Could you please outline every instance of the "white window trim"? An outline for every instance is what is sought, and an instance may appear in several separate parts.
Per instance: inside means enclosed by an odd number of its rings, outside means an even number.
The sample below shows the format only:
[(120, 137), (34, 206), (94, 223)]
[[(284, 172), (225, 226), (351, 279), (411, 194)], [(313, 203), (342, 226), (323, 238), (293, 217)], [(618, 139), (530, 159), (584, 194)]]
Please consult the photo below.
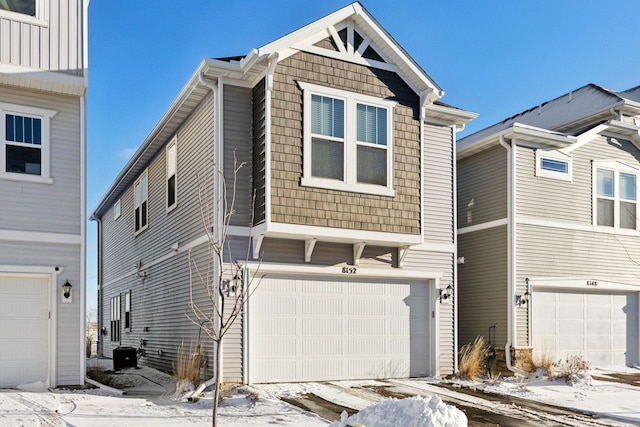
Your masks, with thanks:
[[(640, 170), (624, 163), (620, 161), (612, 160), (605, 160), (601, 161), (592, 161), (592, 223), (596, 230), (605, 231), (615, 230), (617, 233), (637, 235), (639, 228), (639, 222), (637, 217), (635, 230), (623, 228), (620, 227), (620, 208), (619, 185), (619, 172), (634, 174), (636, 177), (636, 217), (640, 211), (640, 203), (638, 190), (640, 186)], [(597, 224), (597, 169), (614, 170), (614, 226), (612, 227)]]
[(37, 25), (43, 27), (48, 26), (48, 22), (45, 18), (47, 15), (47, 10), (48, 2), (41, 0), (36, 0), (35, 12), (36, 10), (35, 16), (31, 16), (26, 14), (21, 13), (2, 9), (0, 11), (0, 16), (5, 17), (13, 21), (17, 21)]
[[(53, 184), (53, 180), (50, 174), (51, 168), (51, 120), (57, 113), (57, 111), (13, 104), (5, 103), (0, 103), (0, 179), (18, 181), (48, 184)], [(19, 173), (6, 172), (6, 114), (12, 114), (22, 116), (26, 116), (41, 119), (42, 126), (41, 131), (41, 142), (40, 146), (41, 154), (41, 175), (34, 175)]]
[[(165, 205), (167, 213), (171, 212), (177, 207), (178, 203), (178, 188), (177, 165), (177, 154), (178, 156), (177, 147), (177, 139), (175, 136), (167, 146), (165, 152), (166, 163), (165, 192)], [(168, 182), (170, 177), (169, 174), (169, 159), (168, 154), (171, 147), (175, 147), (175, 152), (174, 177), (175, 175), (174, 190), (175, 193), (174, 198), (174, 203), (170, 206), (168, 206), (168, 202), (169, 190)]]
[[(134, 204), (133, 202), (134, 208), (134, 235), (138, 235), (148, 228), (149, 220), (149, 186), (148, 169), (146, 169), (137, 179), (134, 184), (133, 190)], [(139, 184), (141, 185), (144, 176), (148, 177), (147, 178), (147, 195), (146, 202), (147, 200), (146, 216), (146, 220), (144, 226), (141, 226), (139, 230), (135, 230), (135, 223), (137, 215), (136, 211), (136, 207), (135, 194), (136, 188)], [(143, 201), (141, 198), (141, 205)]]
[[(299, 86), (303, 91), (303, 154), (303, 176), (301, 180), (301, 185), (305, 186), (368, 194), (387, 196), (395, 196), (395, 191), (393, 185), (394, 167), (393, 163), (394, 127), (394, 112), (397, 102), (378, 98), (370, 96), (298, 81)], [(312, 160), (311, 155), (311, 111), (310, 107), (312, 95), (328, 96), (345, 100), (345, 121), (344, 140), (345, 148), (344, 181), (315, 177), (311, 175)], [(357, 182), (357, 145), (356, 106), (357, 102), (386, 109), (387, 113), (387, 186), (382, 186)]]
[(117, 220), (121, 215), (121, 199), (118, 199), (114, 205), (114, 220)]
[[(545, 150), (537, 149), (535, 154), (536, 158), (536, 176), (539, 177), (572, 182), (572, 158), (571, 156), (556, 150)], [(547, 170), (542, 168), (542, 160), (545, 159), (566, 162), (568, 167), (567, 173)]]

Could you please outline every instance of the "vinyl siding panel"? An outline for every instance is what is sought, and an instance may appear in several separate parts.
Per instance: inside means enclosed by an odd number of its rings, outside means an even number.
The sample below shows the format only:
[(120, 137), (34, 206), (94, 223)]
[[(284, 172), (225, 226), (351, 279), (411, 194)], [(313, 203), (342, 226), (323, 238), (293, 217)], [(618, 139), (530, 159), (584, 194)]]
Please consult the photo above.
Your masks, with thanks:
[(489, 326), (496, 325), (495, 344), (504, 347), (507, 337), (507, 318), (508, 266), (507, 225), (475, 232), (458, 235), (458, 256), (465, 259), (465, 263), (458, 266), (458, 300), (459, 347), (471, 342), (479, 335), (483, 335), (488, 339)]
[(83, 61), (83, 11), (82, 0), (51, 0), (46, 8), (49, 14), (40, 18), (38, 22), (20, 19), (20, 14), (0, 13), (0, 63), (56, 72), (79, 76), (84, 76)]
[(266, 154), (265, 139), (266, 135), (265, 126), (265, 118), (266, 114), (265, 107), (265, 80), (263, 79), (253, 88), (253, 188), (255, 192), (254, 224), (260, 224), (266, 220)]
[[(252, 89), (229, 85), (223, 85), (223, 92), (224, 103), (223, 120), (224, 159), (223, 164), (228, 206), (235, 197), (234, 214), (231, 219), (231, 225), (244, 226), (251, 226), (252, 216), (253, 181), (252, 174), (253, 165), (252, 158), (253, 153), (252, 136)], [(234, 177), (234, 171), (237, 167), (239, 169)]]
[[(419, 143), (418, 96), (394, 73), (372, 69), (359, 65), (301, 52), (278, 63), (274, 75), (274, 88), (272, 92), (271, 179), (271, 218), (273, 222), (412, 234), (420, 234), (420, 150)], [(395, 197), (380, 196), (300, 186), (300, 180), (302, 176), (303, 154), (302, 92), (297, 81), (302, 81), (376, 97), (382, 99), (393, 99), (399, 103), (394, 110), (394, 133), (393, 137)], [(357, 196), (358, 203), (352, 203)]]
[[(637, 286), (640, 292), (640, 281), (637, 274), (640, 257), (640, 242), (637, 236), (612, 235), (594, 231), (581, 231), (562, 228), (543, 227), (520, 224), (518, 228), (518, 238), (517, 253), (518, 259), (517, 282), (522, 292), (525, 277), (572, 277), (623, 283)], [(519, 342), (526, 342), (528, 331), (524, 328), (518, 328)], [(518, 324), (525, 325), (525, 318), (519, 319)]]
[[(3, 102), (24, 106), (43, 108), (58, 111), (51, 121), (50, 157), (52, 184), (45, 184), (4, 180), (0, 179), (0, 229), (45, 232), (66, 233), (80, 235), (81, 211), (80, 201), (81, 187), (80, 166), (82, 161), (80, 151), (80, 102), (78, 98), (52, 95), (25, 90), (18, 90), (0, 86), (0, 97)], [(34, 208), (34, 200), (38, 205), (47, 209)]]
[(452, 243), (454, 236), (453, 211), (453, 198), (455, 193), (453, 186), (453, 136), (451, 127), (431, 125), (424, 125), (425, 138), (424, 157), (423, 163), (424, 173), (424, 234), (425, 242)]
[(459, 161), (457, 165), (458, 229), (495, 220), (507, 218), (507, 151), (500, 145)]
[[(440, 370), (438, 375), (446, 375), (454, 373), (455, 353), (455, 344), (454, 301), (453, 298), (443, 303), (436, 302), (438, 313), (439, 354), (436, 355)], [(454, 283), (454, 255), (451, 253), (442, 253), (414, 250), (409, 250), (404, 260), (403, 267), (404, 270), (435, 272), (441, 272), (442, 276), (440, 280), (441, 286)], [(437, 290), (431, 298), (434, 298), (438, 296)]]
[[(56, 293), (51, 296), (57, 307), (57, 346), (56, 350), (57, 358), (57, 377), (58, 385), (78, 385), (84, 381), (84, 373), (80, 371), (81, 359), (84, 355), (84, 343), (81, 344), (81, 337), (84, 337), (84, 333), (81, 329), (84, 313), (80, 313), (80, 284), (85, 281), (80, 276), (80, 265), (81, 249), (80, 245), (34, 244), (0, 241), (0, 253), (2, 257), (0, 264), (27, 266), (31, 265), (36, 266), (59, 266), (64, 268), (62, 274), (58, 276), (58, 286), (56, 286)], [(60, 303), (62, 290), (61, 286), (67, 279), (72, 285), (72, 303)]]

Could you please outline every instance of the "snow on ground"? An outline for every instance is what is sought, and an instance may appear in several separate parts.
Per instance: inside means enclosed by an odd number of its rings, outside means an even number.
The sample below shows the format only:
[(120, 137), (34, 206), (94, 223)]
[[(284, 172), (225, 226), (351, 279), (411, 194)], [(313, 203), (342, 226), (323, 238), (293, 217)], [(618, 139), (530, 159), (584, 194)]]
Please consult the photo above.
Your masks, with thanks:
[[(149, 368), (127, 369), (120, 377), (127, 387), (127, 394), (108, 388), (77, 390), (48, 390), (41, 384), (31, 384), (18, 389), (0, 391), (0, 426), (51, 425), (92, 426), (173, 426), (187, 425), (202, 426), (211, 425), (212, 393), (207, 393), (196, 403), (186, 403), (181, 395), (175, 393), (175, 381), (173, 377)], [(459, 410), (442, 402), (432, 391), (438, 392), (437, 383), (443, 381), (434, 378), (400, 380), (396, 382), (411, 385), (421, 385), (425, 396), (399, 400), (389, 399), (373, 404), (365, 394), (358, 395), (358, 388), (376, 383), (371, 381), (343, 381), (332, 384), (309, 383), (264, 385), (256, 388), (241, 387), (231, 396), (223, 400), (219, 414), (219, 425), (228, 427), (277, 425), (284, 426), (328, 426), (328, 421), (277, 399), (283, 397), (311, 393), (345, 406), (357, 409), (360, 413), (337, 422), (332, 426), (343, 426), (349, 421), (357, 421), (370, 427), (391, 425), (416, 426), (428, 425), (453, 426), (466, 425), (466, 419)], [(502, 378), (496, 382), (451, 381), (460, 385), (595, 413), (634, 425), (640, 425), (640, 387), (594, 379), (589, 376), (576, 377), (572, 384), (540, 377), (524, 381), (513, 378)], [(640, 374), (640, 369), (627, 368), (615, 371)], [(607, 371), (591, 371), (592, 376), (607, 376)], [(352, 387), (353, 394), (344, 391), (344, 387)]]

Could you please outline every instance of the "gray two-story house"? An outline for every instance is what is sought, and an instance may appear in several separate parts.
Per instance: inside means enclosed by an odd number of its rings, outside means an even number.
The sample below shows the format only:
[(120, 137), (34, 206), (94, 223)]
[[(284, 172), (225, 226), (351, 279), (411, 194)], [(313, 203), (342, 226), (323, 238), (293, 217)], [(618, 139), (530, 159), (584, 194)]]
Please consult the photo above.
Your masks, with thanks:
[(0, 388), (38, 382), (48, 386), (84, 384), (85, 359), (84, 255), (85, 251), (85, 94), (87, 85), (86, 24), (88, 0), (9, 0), (0, 2), (0, 173)]
[[(201, 200), (218, 200), (224, 193), (230, 198), (235, 157), (246, 165), (238, 172), (235, 208), (227, 234), (232, 245), (225, 251), (226, 263), (241, 263), (243, 280), (256, 288), (223, 344), (223, 381), (262, 382), (417, 376), (452, 373), (456, 369), (455, 226), (454, 169), (456, 131), (476, 115), (439, 102), (444, 92), (360, 4), (356, 2), (241, 57), (203, 60), (186, 85), (100, 201), (92, 216), (99, 223), (99, 323), (104, 334), (100, 351), (107, 357), (120, 345), (138, 348), (138, 363), (172, 371), (180, 343), (196, 342), (200, 330), (185, 316), (190, 313), (190, 270), (187, 258), (203, 260), (207, 251), (206, 226), (221, 231), (224, 219), (221, 214), (203, 228)], [(197, 303), (205, 304), (202, 290), (193, 292)]]
[(512, 117), (458, 141), (458, 250), (463, 264), (459, 265), (460, 344), (470, 342), (478, 335), (487, 335), (494, 324), (493, 344), (506, 351), (505, 360), (510, 367), (518, 366), (524, 353), (557, 359), (579, 354), (594, 367), (639, 364), (639, 360), (640, 226), (637, 207), (640, 172), (640, 91), (638, 87), (620, 92), (589, 84)]

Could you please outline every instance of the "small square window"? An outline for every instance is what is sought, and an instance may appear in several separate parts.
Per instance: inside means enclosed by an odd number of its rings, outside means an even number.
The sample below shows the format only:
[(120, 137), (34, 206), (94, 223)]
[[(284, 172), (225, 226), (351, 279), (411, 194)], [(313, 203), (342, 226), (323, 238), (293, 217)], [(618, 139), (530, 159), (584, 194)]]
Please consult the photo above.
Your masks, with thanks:
[(565, 181), (572, 181), (572, 159), (568, 154), (555, 150), (546, 150), (538, 149), (535, 154), (536, 158), (536, 177), (548, 178)]

